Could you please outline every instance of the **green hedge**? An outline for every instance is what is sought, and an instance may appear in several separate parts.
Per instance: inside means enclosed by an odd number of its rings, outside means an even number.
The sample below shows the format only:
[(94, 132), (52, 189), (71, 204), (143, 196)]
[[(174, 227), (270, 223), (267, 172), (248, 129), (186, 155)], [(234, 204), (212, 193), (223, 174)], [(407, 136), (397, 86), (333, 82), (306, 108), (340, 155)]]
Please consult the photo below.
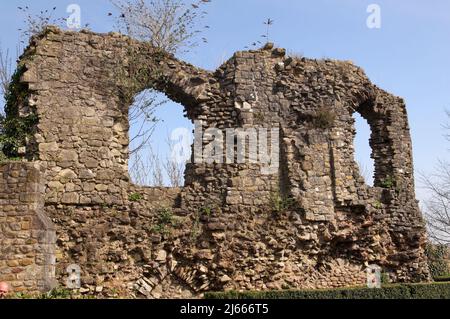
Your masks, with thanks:
[(417, 284), (396, 284), (386, 285), (380, 289), (371, 289), (363, 287), (345, 288), (322, 290), (291, 290), (269, 291), (260, 291), (238, 292), (234, 291), (213, 293), (205, 293), (205, 299), (450, 299), (450, 282), (439, 282), (441, 283)]
[(445, 275), (447, 276), (442, 276), (434, 278), (434, 281), (439, 282), (450, 282), (450, 275)]
[(72, 290), (61, 288), (56, 288), (46, 293), (14, 293), (7, 296), (6, 299), (39, 299), (37, 300), (44, 299), (96, 299), (96, 296), (92, 295), (85, 295), (77, 294)]
[(433, 244), (427, 244), (425, 252), (427, 256), (429, 269), (432, 277), (434, 278), (438, 277), (447, 276), (450, 272), (449, 266), (446, 257), (448, 253), (448, 249), (449, 249), (447, 245)]

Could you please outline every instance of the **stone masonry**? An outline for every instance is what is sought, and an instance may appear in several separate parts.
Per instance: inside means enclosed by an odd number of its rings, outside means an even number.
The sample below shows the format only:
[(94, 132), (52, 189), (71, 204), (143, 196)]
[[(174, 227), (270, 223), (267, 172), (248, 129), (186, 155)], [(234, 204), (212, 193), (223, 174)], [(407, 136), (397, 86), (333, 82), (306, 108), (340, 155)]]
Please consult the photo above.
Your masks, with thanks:
[[(426, 239), (425, 228), (415, 195), (411, 141), (404, 101), (373, 85), (361, 69), (348, 62), (288, 57), (284, 50), (269, 44), (259, 50), (239, 52), (215, 71), (202, 70), (148, 45), (115, 33), (67, 32), (51, 27), (32, 39), (19, 64), (26, 98), (18, 107), (22, 117), (32, 114), (38, 119), (24, 145), (24, 162), (1, 164), (0, 207), (1, 230), (0, 280), (6, 280), (23, 289), (31, 291), (48, 288), (40, 279), (49, 277), (41, 273), (32, 280), (15, 274), (18, 266), (24, 274), (28, 264), (35, 270), (54, 264), (48, 254), (55, 245), (56, 277), (61, 285), (65, 285), (67, 265), (76, 264), (81, 268), (81, 291), (109, 296), (166, 297), (197, 297), (204, 291), (339, 287), (366, 284), (365, 268), (370, 264), (378, 264), (393, 283), (426, 281), (429, 277), (424, 250)], [(279, 168), (264, 173), (265, 164), (256, 162), (192, 161), (186, 167), (184, 188), (176, 189), (138, 187), (131, 183), (128, 175), (129, 139), (128, 110), (135, 94), (152, 87), (184, 106), (187, 118), (200, 124), (201, 131), (240, 129), (247, 131), (276, 127), (280, 134), (259, 138), (278, 142), (279, 147), (270, 149), (279, 156)], [(354, 121), (352, 116), (356, 111), (368, 121), (372, 132), (370, 143), (375, 164), (374, 188), (366, 185), (354, 159)], [(48, 242), (45, 258), (39, 257), (43, 249), (30, 226), (31, 220), (52, 219), (35, 226), (37, 232), (56, 230), (56, 240)], [(205, 134), (195, 141), (205, 153), (210, 147), (212, 136)]]
[(39, 165), (35, 163), (10, 163), (1, 165), (0, 175), (2, 183), (0, 185), (0, 201), (1, 205), (0, 218), (0, 281), (7, 281), (16, 292), (26, 291), (33, 292), (51, 289), (55, 286), (55, 259), (56, 238), (55, 227), (44, 213), (44, 184), (41, 178), (41, 171)]

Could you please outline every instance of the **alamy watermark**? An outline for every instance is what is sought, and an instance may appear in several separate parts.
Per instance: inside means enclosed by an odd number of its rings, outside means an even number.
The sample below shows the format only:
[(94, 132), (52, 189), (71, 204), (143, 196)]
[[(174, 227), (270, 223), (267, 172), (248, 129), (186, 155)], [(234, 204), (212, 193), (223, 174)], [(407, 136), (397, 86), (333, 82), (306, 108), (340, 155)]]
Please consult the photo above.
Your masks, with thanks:
[(370, 265), (366, 268), (367, 282), (367, 287), (373, 289), (377, 288), (381, 288), (382, 283), (381, 282), (381, 269), (382, 268), (377, 265)]
[(71, 289), (79, 289), (81, 286), (81, 269), (79, 265), (75, 264), (70, 264), (66, 269), (68, 276), (66, 280), (66, 288)]
[[(223, 129), (215, 128), (204, 128), (202, 121), (195, 121), (194, 139), (188, 130), (184, 128), (179, 128), (173, 131), (171, 135), (171, 139), (174, 143), (171, 155), (171, 159), (178, 163), (204, 163), (211, 164), (215, 163), (222, 164), (231, 164), (235, 163), (240, 164), (257, 164), (261, 165), (261, 174), (274, 174), (278, 172), (280, 157), (280, 138), (279, 127), (265, 128), (261, 127), (255, 128), (227, 128)], [(193, 155), (188, 151), (191, 147), (193, 141)]]
[(370, 4), (367, 8), (367, 13), (369, 13), (370, 14), (366, 20), (366, 24), (369, 29), (380, 29), (381, 27), (381, 9), (380, 5), (376, 4)]
[(66, 11), (66, 12), (70, 14), (66, 20), (66, 24), (69, 29), (76, 30), (81, 28), (81, 7), (77, 4), (71, 4), (67, 6)]

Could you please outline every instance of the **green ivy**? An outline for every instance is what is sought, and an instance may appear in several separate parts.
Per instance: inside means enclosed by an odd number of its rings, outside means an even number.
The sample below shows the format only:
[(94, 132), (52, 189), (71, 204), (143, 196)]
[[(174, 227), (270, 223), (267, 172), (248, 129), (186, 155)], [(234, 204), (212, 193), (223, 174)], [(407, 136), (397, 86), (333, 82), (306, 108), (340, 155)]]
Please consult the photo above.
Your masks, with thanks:
[(6, 102), (5, 109), (5, 116), (0, 117), (0, 147), (4, 157), (10, 159), (19, 157), (19, 148), (26, 145), (26, 140), (31, 137), (33, 130), (38, 122), (38, 118), (36, 114), (32, 113), (22, 118), (19, 113), (19, 106), (28, 107), (28, 85), (19, 81), (25, 71), (25, 67), (19, 65), (14, 74), (5, 97)]

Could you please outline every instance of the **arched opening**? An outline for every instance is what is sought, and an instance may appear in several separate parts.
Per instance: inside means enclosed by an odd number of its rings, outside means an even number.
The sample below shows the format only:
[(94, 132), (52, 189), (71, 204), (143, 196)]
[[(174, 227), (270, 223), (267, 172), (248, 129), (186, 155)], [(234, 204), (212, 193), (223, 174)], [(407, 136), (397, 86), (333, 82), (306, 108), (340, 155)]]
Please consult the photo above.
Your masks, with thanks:
[(356, 133), (354, 139), (354, 158), (359, 168), (360, 174), (364, 179), (367, 185), (372, 186), (374, 185), (375, 168), (374, 161), (372, 157), (372, 149), (370, 145), (371, 129), (368, 123), (358, 112), (353, 112), (353, 118), (355, 122), (355, 127)]
[(136, 95), (134, 101), (129, 110), (129, 136), (130, 140), (128, 169), (131, 182), (139, 186), (162, 187), (180, 187), (184, 185), (184, 173), (187, 161), (191, 155), (193, 124), (185, 115), (185, 109), (181, 104), (173, 102), (164, 94), (151, 89), (147, 89)]

